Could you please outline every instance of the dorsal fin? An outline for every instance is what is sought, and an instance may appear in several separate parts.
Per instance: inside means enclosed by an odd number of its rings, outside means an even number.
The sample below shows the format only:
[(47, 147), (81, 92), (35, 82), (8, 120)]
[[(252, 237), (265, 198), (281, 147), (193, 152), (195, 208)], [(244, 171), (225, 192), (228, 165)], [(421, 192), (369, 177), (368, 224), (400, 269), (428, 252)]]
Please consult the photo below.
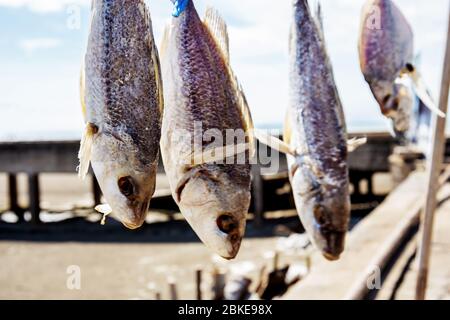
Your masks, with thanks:
[(221, 50), (224, 58), (229, 63), (229, 40), (226, 22), (223, 19), (215, 9), (209, 6), (206, 11), (203, 23), (207, 27), (211, 34), (214, 38), (218, 46)]
[(291, 143), (292, 135), (292, 127), (291, 118), (289, 110), (286, 112), (285, 119), (283, 129), (283, 141), (288, 145), (292, 144)]
[(151, 57), (153, 65), (155, 72), (155, 79), (157, 86), (158, 93), (159, 109), (162, 115), (163, 109), (163, 95), (162, 91), (163, 86), (162, 81), (160, 61), (154, 37), (152, 22), (150, 12), (145, 2), (141, 1), (138, 6), (142, 16), (145, 21), (146, 28), (148, 29), (146, 36), (146, 41), (151, 53)]
[(250, 159), (254, 156), (256, 151), (255, 144), (254, 130), (254, 126), (247, 100), (243, 91), (242, 87), (238, 81), (238, 80), (233, 74), (230, 67), (230, 74), (234, 77), (234, 81), (235, 89), (237, 93), (238, 100), (238, 104), (240, 109), (241, 117), (245, 127), (244, 128), (246, 133), (248, 137), (249, 151)]
[(82, 110), (82, 114), (84, 118), (85, 122), (87, 118), (86, 102), (85, 101), (85, 63), (83, 58), (80, 73), (80, 81), (79, 85), (80, 93), (80, 101)]
[(159, 49), (161, 60), (164, 60), (167, 51), (169, 39), (170, 39), (171, 28), (170, 23), (167, 23), (164, 29), (163, 36), (161, 41), (160, 50)]
[(157, 84), (158, 95), (159, 109), (159, 110), (162, 116), (164, 109), (163, 85), (160, 60), (158, 54), (158, 52), (156, 47), (155, 45), (152, 51), (152, 57), (153, 64), (155, 71), (155, 80)]
[(244, 128), (248, 137), (250, 156), (251, 158), (255, 153), (254, 128), (250, 110), (242, 87), (234, 73), (230, 65), (229, 44), (229, 40), (226, 22), (223, 19), (214, 8), (209, 7), (206, 11), (204, 21), (203, 23), (215, 40), (222, 53), (227, 66), (237, 98), (242, 120), (244, 124)]
[(320, 1), (317, 1), (314, 12), (314, 14), (312, 15), (315, 22), (317, 26), (319, 32), (323, 40), (325, 39), (324, 34), (324, 30), (323, 19), (322, 10), (321, 6)]

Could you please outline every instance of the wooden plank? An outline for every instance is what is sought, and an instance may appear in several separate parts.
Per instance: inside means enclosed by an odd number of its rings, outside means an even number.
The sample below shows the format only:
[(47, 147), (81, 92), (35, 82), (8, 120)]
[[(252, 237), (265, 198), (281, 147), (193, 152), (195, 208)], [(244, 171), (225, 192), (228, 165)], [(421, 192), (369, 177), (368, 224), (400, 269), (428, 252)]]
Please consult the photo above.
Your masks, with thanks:
[(17, 175), (13, 174), (9, 174), (8, 177), (8, 188), (9, 202), (10, 210), (16, 214), (18, 218), (19, 222), (23, 221), (23, 210), (19, 207), (18, 202)]
[(196, 271), (196, 300), (202, 300), (202, 269), (200, 268), (199, 267)]
[[(436, 221), (431, 246), (428, 284), (426, 298), (434, 300), (450, 300), (450, 236), (450, 201), (446, 200), (439, 208), (436, 212)], [(397, 292), (396, 299), (403, 300), (411, 300), (415, 299), (416, 284), (418, 272), (417, 263), (412, 263), (407, 271), (406, 275)]]
[[(408, 214), (397, 223), (392, 233), (388, 234), (386, 239), (379, 241), (382, 243), (381, 247), (377, 249), (364, 271), (356, 277), (356, 279), (343, 298), (349, 300), (361, 300), (370, 294), (375, 297), (381, 288), (384, 279), (385, 268), (389, 263), (396, 252), (396, 250), (402, 250), (401, 245), (409, 240), (408, 237), (414, 227), (418, 225), (419, 221), (419, 213), (422, 202), (418, 202), (413, 209), (408, 210)], [(370, 280), (375, 281), (371, 284), (376, 284), (375, 280), (379, 281), (380, 287), (376, 288), (369, 287)], [(378, 277), (378, 279), (372, 278), (374, 277)]]
[(0, 171), (14, 173), (43, 173), (48, 172), (75, 173), (78, 162), (77, 156), (79, 147), (79, 142), (75, 141), (59, 142), (28, 142), (4, 143), (0, 144)]
[[(39, 142), (0, 142), (0, 172), (15, 173), (76, 173), (76, 169), (79, 163), (78, 156), (80, 141), (41, 141)], [(164, 172), (161, 160), (158, 167), (158, 172)]]
[(34, 224), (38, 224), (41, 222), (40, 219), (40, 197), (39, 178), (38, 174), (29, 174), (28, 177), (29, 199), (29, 208), (31, 215), (31, 222)]
[(399, 286), (403, 280), (405, 273), (415, 255), (417, 251), (417, 238), (415, 235), (407, 245), (402, 253), (396, 262), (391, 271), (383, 282), (383, 285), (381, 289), (376, 298), (378, 300), (395, 300), (397, 291)]
[[(0, 142), (0, 172), (17, 173), (75, 173), (78, 165), (78, 153), (80, 141), (75, 140), (70, 141), (38, 141), (22, 142), (18, 141), (10, 142)], [(386, 133), (367, 133), (361, 133), (349, 134), (350, 138), (355, 137), (368, 136), (368, 143), (358, 149), (349, 156), (349, 167), (353, 170), (367, 170), (368, 168), (372, 171), (388, 171), (389, 169), (387, 158), (390, 153), (394, 143), (393, 139)], [(280, 155), (280, 170), (277, 172), (282, 172), (286, 171), (286, 161), (284, 155)], [(161, 160), (158, 168), (158, 172), (164, 172)]]
[(261, 227), (263, 223), (264, 219), (264, 189), (262, 176), (258, 166), (252, 166), (252, 199), (254, 211), (254, 221), (256, 227)]
[(418, 213), (425, 190), (425, 172), (415, 172), (387, 197), (383, 203), (353, 229), (348, 238), (346, 248), (340, 260), (333, 262), (325, 261), (318, 253), (314, 254), (311, 273), (306, 278), (289, 290), (283, 299), (344, 299), (356, 282), (360, 283), (361, 278), (369, 268), (373, 267), (374, 257), (383, 247), (391, 235), (395, 233), (399, 222), (409, 218), (412, 212)]
[[(433, 131), (432, 136), (433, 146), (428, 171), (427, 188), (427, 195), (422, 220), (420, 235), (420, 241), (418, 254), (419, 258), (419, 266), (416, 290), (416, 300), (425, 300), (426, 294), (427, 282), (431, 248), (430, 248), (432, 237), (434, 218), (434, 214), (437, 202), (436, 196), (438, 187), (437, 184), (443, 160), (444, 153), (446, 118), (440, 118), (433, 114)], [(445, 114), (447, 114), (448, 101), (450, 82), (450, 9), (449, 7), (448, 18), (447, 42), (443, 70), (440, 94), (439, 109)]]

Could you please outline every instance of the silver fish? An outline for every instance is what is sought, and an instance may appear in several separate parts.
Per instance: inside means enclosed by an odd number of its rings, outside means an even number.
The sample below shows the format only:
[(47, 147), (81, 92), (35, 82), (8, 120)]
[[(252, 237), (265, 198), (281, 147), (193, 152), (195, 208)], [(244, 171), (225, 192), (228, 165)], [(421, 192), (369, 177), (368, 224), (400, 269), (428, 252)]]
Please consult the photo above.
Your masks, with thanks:
[(346, 125), (342, 106), (335, 83), (331, 64), (326, 49), (319, 5), (316, 16), (312, 15), (307, 0), (296, 0), (293, 7), (294, 17), (290, 38), (290, 103), (284, 129), (284, 142), (293, 150), (288, 157), (289, 173), (297, 211), (304, 226), (312, 241), (328, 260), (337, 260), (344, 249), (345, 238), (349, 223), (350, 211), (349, 183), (347, 161), (347, 142)]
[(132, 229), (140, 227), (144, 222), (155, 187), (156, 172), (158, 163), (161, 120), (163, 105), (163, 96), (158, 53), (154, 41), (150, 15), (143, 0), (93, 0), (91, 25), (81, 79), (81, 98), (86, 126), (81, 145), (79, 156), (80, 160), (79, 174), (82, 178), (87, 174), (90, 162), (110, 209), (100, 208), (103, 213), (114, 212), (125, 226)]
[[(185, 159), (190, 159), (196, 147), (201, 151), (211, 147), (209, 143), (201, 137), (210, 130), (214, 130), (224, 137), (228, 130), (247, 133), (252, 126), (249, 110), (242, 90), (229, 65), (228, 35), (225, 23), (215, 10), (208, 8), (204, 21), (200, 19), (192, 1), (188, 0), (185, 9), (174, 17), (166, 30), (161, 50), (162, 70), (165, 87), (164, 95), (166, 103), (162, 127), (161, 153), (173, 195), (183, 215), (202, 241), (215, 252), (227, 259), (232, 259), (237, 255), (245, 231), (246, 217), (250, 203), (250, 166), (248, 160), (252, 147), (245, 150), (246, 160), (242, 163), (222, 164), (212, 161), (196, 162), (192, 165), (186, 165)], [(195, 123), (201, 123), (201, 130), (195, 130)], [(215, 147), (225, 147), (225, 139)], [(247, 136), (243, 142), (249, 144), (251, 140)]]
[[(362, 10), (362, 15), (358, 47), (359, 51), (361, 69), (368, 84), (384, 115), (393, 120), (394, 129), (400, 133), (405, 133), (410, 127), (410, 120), (413, 110), (413, 103), (416, 94), (432, 112), (436, 112), (439, 116), (443, 116), (434, 103), (413, 61), (414, 57), (414, 38), (412, 29), (405, 17), (392, 0), (367, 0)], [(412, 91), (402, 83), (405, 78), (412, 80)]]

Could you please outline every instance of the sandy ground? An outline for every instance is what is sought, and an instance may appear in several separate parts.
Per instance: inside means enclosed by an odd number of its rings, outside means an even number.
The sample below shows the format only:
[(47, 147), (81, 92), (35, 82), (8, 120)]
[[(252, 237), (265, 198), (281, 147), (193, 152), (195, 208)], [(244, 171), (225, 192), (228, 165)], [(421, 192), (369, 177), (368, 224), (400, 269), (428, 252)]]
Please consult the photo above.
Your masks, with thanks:
[[(2, 263), (0, 275), (0, 299), (155, 299), (155, 289), (161, 293), (164, 300), (169, 298), (167, 278), (172, 276), (177, 284), (180, 298), (195, 299), (195, 270), (199, 265), (206, 271), (212, 269), (213, 261), (211, 253), (200, 243), (175, 244), (124, 244), (40, 243), (14, 242), (0, 242), (0, 259)], [(247, 263), (265, 263), (264, 252), (276, 246), (276, 238), (267, 239), (246, 239), (238, 257), (232, 264), (238, 267)], [(71, 266), (79, 267), (81, 278), (81, 290), (68, 289), (67, 282), (72, 283)], [(203, 288), (206, 298), (209, 294), (210, 288), (209, 273), (206, 273)]]
[[(215, 264), (225, 269), (240, 270), (249, 269), (255, 286), (260, 267), (272, 263), (269, 253), (276, 249), (279, 238), (273, 237), (272, 230), (275, 226), (269, 226), (270, 230), (263, 235), (249, 227), (240, 252), (236, 260), (228, 262), (216, 257), (202, 244), (198, 240), (184, 221), (178, 221), (176, 227), (171, 223), (169, 229), (163, 226), (151, 227), (132, 237), (117, 223), (109, 222), (106, 229), (99, 229), (98, 223), (94, 222), (87, 224), (84, 217), (74, 218), (75, 222), (69, 222), (46, 229), (23, 226), (11, 231), (6, 223), (0, 224), (0, 260), (2, 264), (0, 271), (0, 299), (155, 299), (155, 292), (160, 292), (165, 300), (169, 298), (168, 277), (173, 277), (177, 283), (179, 298), (195, 299), (195, 270), (200, 266), (204, 271), (203, 292), (207, 299), (211, 290), (210, 272)], [(40, 177), (42, 195), (41, 206), (44, 211), (71, 212), (76, 208), (92, 206), (91, 185), (90, 180), (84, 181), (79, 180), (76, 175), (61, 175), (45, 174)], [(0, 212), (8, 208), (7, 191), (7, 177), (0, 174)], [(25, 175), (19, 175), (19, 204), (23, 207), (27, 206), (28, 200), (26, 196), (27, 180)], [(67, 287), (67, 281), (74, 280), (68, 272), (78, 269), (81, 273), (81, 290), (73, 290)], [(305, 266), (304, 258), (299, 256), (280, 256), (281, 262), (293, 262), (300, 266)], [(391, 185), (388, 177), (381, 176), (377, 185), (382, 187), (376, 192), (381, 193), (388, 192)], [(158, 177), (158, 190), (167, 190), (167, 181), (162, 177)], [(155, 217), (154, 212), (148, 216)]]
[[(155, 226), (147, 226), (142, 230), (131, 233), (112, 219), (108, 219), (107, 227), (100, 227), (97, 222), (85, 222), (86, 213), (82, 213), (72, 220), (51, 226), (34, 227), (29, 225), (11, 227), (7, 224), (0, 222), (0, 260), (2, 264), (0, 271), (0, 299), (154, 299), (157, 292), (161, 293), (163, 299), (169, 299), (168, 279), (173, 278), (177, 283), (179, 298), (195, 299), (195, 270), (200, 267), (204, 272), (203, 290), (205, 299), (210, 296), (211, 286), (211, 272), (214, 266), (227, 270), (247, 269), (254, 280), (255, 287), (260, 267), (271, 263), (270, 252), (276, 249), (278, 238), (272, 237), (259, 238), (255, 237), (245, 239), (237, 259), (228, 262), (212, 254), (197, 238), (187, 224), (183, 221)], [(41, 206), (44, 211), (51, 211), (72, 213), (73, 209), (92, 206), (90, 181), (81, 181), (74, 175), (59, 175), (45, 174), (40, 177), (42, 195)], [(9, 207), (7, 197), (7, 177), (0, 174), (0, 212)], [(27, 207), (28, 201), (26, 196), (27, 180), (25, 175), (19, 175), (19, 204), (23, 207)], [(81, 290), (69, 289), (66, 282), (72, 280), (70, 271), (79, 268), (81, 275)], [(162, 175), (158, 180), (158, 191), (167, 189), (167, 182)], [(150, 212), (149, 217), (153, 218), (158, 217), (158, 213)], [(89, 214), (89, 217), (99, 220), (99, 216)], [(43, 218), (50, 216), (44, 212)]]

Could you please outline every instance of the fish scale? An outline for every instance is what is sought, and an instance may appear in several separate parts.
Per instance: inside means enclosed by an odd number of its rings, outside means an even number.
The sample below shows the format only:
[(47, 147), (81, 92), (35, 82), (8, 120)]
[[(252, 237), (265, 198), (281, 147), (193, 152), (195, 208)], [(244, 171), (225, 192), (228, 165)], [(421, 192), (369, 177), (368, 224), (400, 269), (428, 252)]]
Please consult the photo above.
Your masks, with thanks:
[[(87, 56), (88, 63), (92, 60), (92, 64), (101, 70), (104, 92), (104, 110), (102, 114), (107, 125), (113, 131), (120, 131), (124, 129), (132, 138), (136, 145), (136, 149), (142, 152), (141, 162), (150, 164), (154, 162), (158, 155), (157, 150), (158, 141), (153, 138), (158, 136), (159, 125), (149, 126), (159, 117), (154, 106), (158, 105), (157, 96), (158, 89), (151, 71), (147, 66), (152, 65), (150, 49), (147, 45), (137, 46), (120, 46), (122, 39), (128, 39), (128, 43), (134, 42), (145, 44), (142, 36), (147, 32), (145, 24), (131, 23), (127, 20), (131, 17), (141, 20), (142, 16), (136, 6), (128, 6), (124, 0), (122, 6), (115, 6), (115, 11), (111, 8), (112, 2), (108, 1), (103, 15), (105, 27), (104, 36), (100, 40), (104, 48), (102, 58), (99, 62), (96, 57)], [(129, 73), (135, 74), (138, 78), (141, 87), (137, 96), (135, 91), (129, 89), (130, 84), (123, 81)], [(147, 74), (140, 70), (150, 70)], [(123, 105), (125, 100), (128, 105)], [(114, 84), (108, 86), (108, 82)]]
[(159, 146), (161, 131), (161, 120), (163, 107), (162, 88), (158, 53), (154, 43), (150, 15), (143, 0), (94, 0), (92, 6), (91, 25), (82, 75), (82, 102), (85, 112), (86, 128), (79, 153), (80, 163), (80, 176), (85, 176), (91, 163), (105, 197), (112, 210), (128, 228), (136, 228), (144, 222), (150, 200), (154, 192), (159, 153)]
[(286, 146), (290, 180), (297, 212), (311, 240), (328, 260), (337, 260), (344, 249), (345, 237), (348, 227), (350, 212), (349, 184), (347, 160), (347, 137), (344, 113), (335, 83), (332, 67), (326, 50), (320, 6), (317, 9), (315, 16), (312, 15), (307, 0), (295, 0), (293, 6), (293, 22), (290, 38), (290, 102), (284, 130), (284, 138)]
[[(237, 107), (232, 105), (234, 101), (230, 101), (231, 94), (226, 92), (226, 88), (230, 86), (230, 82), (227, 76), (227, 70), (212, 38), (202, 24), (198, 23), (188, 23), (192, 21), (199, 22), (200, 19), (194, 10), (189, 10), (185, 13), (195, 15), (195, 17), (186, 17), (185, 22), (180, 28), (180, 33), (179, 37), (183, 39), (179, 49), (182, 54), (180, 58), (181, 69), (183, 70), (182, 79), (184, 86), (183, 93), (190, 103), (185, 106), (194, 121), (202, 121), (205, 129), (214, 128), (242, 128), (243, 125), (239, 115), (236, 111)], [(206, 113), (201, 110), (204, 106), (208, 104), (210, 112)], [(210, 71), (213, 65), (216, 70), (213, 74)], [(209, 85), (203, 85), (209, 81)]]
[(315, 22), (305, 9), (296, 11), (296, 21), (300, 21), (295, 29), (297, 42), (296, 50), (293, 56), (293, 67), (291, 71), (291, 109), (297, 121), (302, 123), (302, 130), (297, 131), (298, 140), (302, 142), (307, 153), (314, 159), (320, 170), (324, 173), (330, 172), (334, 176), (345, 182), (347, 170), (346, 166), (342, 166), (347, 156), (347, 146), (345, 130), (345, 125), (340, 117), (341, 102), (337, 94), (329, 61), (326, 55), (323, 41), (320, 37)]
[[(179, 206), (181, 212), (203, 242), (214, 251), (225, 258), (230, 259), (236, 256), (245, 230), (246, 216), (250, 203), (250, 178), (249, 150), (245, 151), (245, 164), (220, 164), (206, 161), (187, 166), (186, 161), (191, 162), (191, 157), (197, 149), (204, 150), (209, 145), (209, 141), (203, 141), (203, 134), (210, 129), (222, 133), (223, 145), (228, 145), (225, 134), (229, 130), (233, 131), (239, 129), (245, 133), (252, 126), (245, 98), (228, 63), (228, 50), (223, 49), (222, 43), (228, 43), (225, 24), (215, 11), (208, 9), (205, 20), (201, 21), (192, 1), (187, 1), (185, 9), (179, 10), (166, 30), (162, 46), (162, 67), (165, 86), (164, 94), (166, 103), (163, 121), (161, 148), (164, 164), (169, 181), (173, 197)], [(191, 134), (182, 141), (172, 141), (180, 132)], [(202, 132), (195, 132), (196, 123), (202, 123)], [(220, 26), (223, 30), (215, 30), (213, 26)], [(238, 156), (234, 155), (235, 161)]]

